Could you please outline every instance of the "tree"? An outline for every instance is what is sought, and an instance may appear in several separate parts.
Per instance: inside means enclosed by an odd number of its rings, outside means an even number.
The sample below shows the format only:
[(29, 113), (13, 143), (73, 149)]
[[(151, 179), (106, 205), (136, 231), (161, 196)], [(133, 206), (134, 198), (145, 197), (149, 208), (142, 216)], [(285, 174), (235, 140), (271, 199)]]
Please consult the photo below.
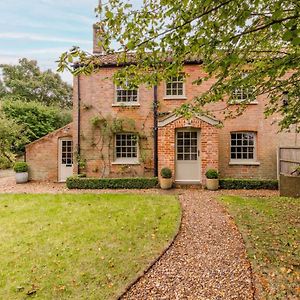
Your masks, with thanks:
[[(55, 106), (49, 107), (37, 102), (32, 101), (28, 102), (20, 100), (10, 101), (7, 100), (3, 102), (1, 109), (4, 116), (9, 120), (23, 127), (20, 135), (26, 138), (16, 146), (12, 147), (13, 152), (24, 152), (24, 147), (27, 142), (31, 142), (39, 138), (44, 136), (50, 132), (55, 130), (65, 125), (71, 121), (71, 116), (69, 112), (62, 110)], [(1, 123), (0, 128), (1, 130)]]
[(14, 150), (18, 148), (23, 144), (27, 142), (26, 137), (22, 135), (22, 126), (17, 124), (12, 120), (7, 119), (4, 115), (0, 113), (0, 169), (7, 168), (11, 166), (15, 158)]
[(39, 68), (36, 61), (24, 58), (19, 60), (19, 64), (15, 65), (11, 65), (5, 64), (0, 66), (2, 69), (2, 80), (0, 80), (0, 98), (18, 99), (22, 99), (25, 101), (35, 101), (40, 102), (45, 105), (57, 105), (63, 108), (72, 106), (72, 87), (61, 79), (59, 75), (50, 70), (42, 71)]
[[(205, 112), (205, 104), (220, 101), (228, 101), (228, 111), (231, 111), (229, 99), (234, 89), (240, 86), (254, 88), (254, 95), (268, 94), (269, 101), (265, 111), (266, 115), (279, 113), (283, 116), (280, 122), (281, 129), (288, 128), (294, 123), (299, 130), (300, 111), (299, 94), (300, 29), (299, 20), (300, 6), (298, 0), (223, 0), (219, 1), (207, 0), (192, 1), (186, 0), (145, 0), (140, 8), (136, 9), (123, 0), (112, 0), (97, 9), (103, 19), (97, 24), (101, 36), (100, 43), (109, 54), (119, 52), (118, 58), (120, 62), (127, 62), (129, 52), (135, 52), (136, 64), (124, 67), (115, 76), (115, 81), (121, 82), (130, 77), (134, 84), (146, 83), (152, 85), (177, 74), (182, 70), (184, 61), (189, 57), (201, 58), (207, 76), (194, 83), (199, 84), (213, 76), (216, 80), (214, 85), (205, 93), (197, 97), (192, 105), (184, 105), (179, 112), (188, 114), (192, 111)], [(60, 56), (59, 70), (69, 69), (76, 75), (81, 73), (89, 74), (97, 70), (100, 63), (98, 58), (76, 47)], [(282, 101), (282, 94), (288, 91), (288, 101)], [(111, 49), (114, 44), (119, 44), (118, 50)], [(246, 106), (242, 104), (238, 110), (239, 114)], [(72, 69), (73, 61), (77, 62), (77, 68)]]

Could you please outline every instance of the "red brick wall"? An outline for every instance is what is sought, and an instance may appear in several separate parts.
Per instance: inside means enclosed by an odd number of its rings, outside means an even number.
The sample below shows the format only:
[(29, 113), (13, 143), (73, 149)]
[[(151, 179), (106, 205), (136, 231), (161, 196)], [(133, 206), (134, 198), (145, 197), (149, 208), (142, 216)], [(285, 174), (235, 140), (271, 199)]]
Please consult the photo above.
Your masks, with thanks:
[[(87, 161), (86, 172), (88, 176), (97, 177), (142, 176), (151, 176), (153, 173), (153, 139), (152, 135), (153, 127), (153, 114), (152, 110), (153, 90), (145, 87), (140, 87), (139, 92), (139, 106), (130, 107), (118, 106), (114, 106), (115, 88), (111, 78), (116, 68), (104, 68), (99, 72), (91, 76), (80, 76), (80, 83), (81, 105), (81, 157)], [(92, 127), (91, 120), (96, 117), (108, 119), (110, 118), (127, 119), (135, 121), (136, 131), (144, 136), (140, 141), (140, 148), (141, 156), (144, 158), (139, 165), (124, 165), (112, 164), (114, 161), (114, 138), (108, 143), (107, 139), (103, 145), (98, 129)], [(77, 137), (77, 77), (74, 82), (74, 137)], [(127, 125), (125, 121), (124, 126), (125, 131)], [(78, 141), (74, 141), (76, 147)]]
[[(90, 76), (80, 76), (81, 115), (80, 126), (81, 158), (86, 160), (86, 168), (84, 172), (93, 177), (153, 176), (153, 90), (141, 85), (139, 89), (139, 107), (114, 107), (115, 89), (112, 77), (117, 68), (102, 68), (99, 72)], [(225, 120), (223, 128), (218, 129), (202, 121), (194, 119), (194, 127), (201, 129), (201, 162), (202, 178), (208, 167), (218, 168), (222, 177), (267, 178), (276, 178), (276, 153), (279, 145), (292, 146), (300, 146), (300, 136), (294, 132), (277, 134), (278, 129), (275, 123), (279, 120), (278, 116), (272, 116), (265, 120), (263, 113), (265, 104), (267, 100), (265, 96), (257, 98), (257, 104), (249, 104), (243, 115), (235, 119)], [(59, 130), (27, 146), (26, 151), (27, 160), (30, 165), (30, 178), (36, 180), (46, 180), (57, 181), (57, 162), (58, 138), (73, 135), (74, 152), (77, 153), (77, 130), (78, 126), (77, 113), (78, 89), (77, 76), (74, 80), (73, 105), (73, 128), (69, 128), (70, 132), (65, 133), (65, 129)], [(139, 165), (120, 165), (112, 164), (114, 160), (114, 139), (109, 143), (101, 143), (102, 136), (92, 127), (91, 120), (96, 117), (105, 118), (127, 118), (135, 121), (136, 131), (144, 136), (140, 141), (140, 150), (142, 158)], [(211, 86), (213, 79), (205, 82), (199, 86), (192, 84), (193, 81), (205, 75), (199, 65), (186, 65), (183, 70), (187, 75), (185, 86), (186, 98), (178, 99), (165, 99), (165, 84), (161, 84), (158, 88), (159, 112), (167, 113), (172, 111), (181, 104), (188, 102), (205, 91)], [(260, 164), (255, 166), (237, 165), (230, 165), (230, 135), (231, 131), (253, 131), (257, 133), (257, 160)], [(184, 126), (182, 118), (159, 129), (159, 171), (164, 166), (168, 166), (174, 171), (175, 129)], [(219, 120), (223, 120), (222, 108), (226, 107), (224, 102), (208, 106)], [(74, 164), (74, 172), (76, 173), (78, 167)]]
[[(153, 89), (149, 89), (143, 86), (139, 88), (139, 107), (114, 107), (115, 88), (111, 78), (117, 68), (104, 68), (99, 72), (90, 76), (81, 76), (81, 154), (87, 161), (87, 175), (96, 177), (103, 176), (137, 176), (152, 175), (153, 169), (153, 115), (152, 111)], [(277, 120), (275, 116), (265, 119), (263, 114), (266, 98), (263, 96), (258, 98), (257, 104), (250, 104), (243, 115), (235, 119), (225, 121), (222, 129), (214, 130), (213, 134), (218, 136), (219, 168), (222, 177), (276, 178), (276, 153), (278, 145), (283, 141), (294, 144), (295, 138), (293, 134), (277, 134), (278, 128), (273, 122)], [(137, 131), (144, 134), (145, 138), (141, 143), (141, 147), (145, 154), (147, 163), (138, 165), (112, 165), (111, 163), (114, 159), (113, 143), (102, 149), (97, 145), (92, 145), (92, 140), (101, 138), (93, 129), (91, 125), (91, 119), (96, 116), (108, 117), (110, 115), (114, 117), (135, 119)], [(230, 157), (230, 131), (257, 131), (257, 159), (260, 165), (254, 166), (237, 165), (233, 166), (229, 165)], [(205, 82), (199, 87), (191, 83), (199, 77), (203, 78), (204, 74), (199, 65), (188, 65), (183, 69), (188, 76), (185, 85), (186, 99), (165, 99), (165, 84), (161, 84), (158, 88), (159, 112), (171, 112), (181, 104), (190, 101), (196, 96), (200, 95), (211, 86), (213, 79)], [(77, 137), (77, 78), (74, 82), (74, 137)], [(226, 104), (218, 103), (210, 106), (218, 119), (223, 120), (222, 109)], [(209, 153), (213, 153), (214, 157), (210, 161), (216, 162), (215, 154), (217, 150), (214, 141), (213, 146), (208, 145), (208, 149), (203, 157), (210, 163)], [(173, 132), (167, 142), (162, 143), (171, 151), (168, 143), (174, 146)], [(110, 156), (110, 162), (105, 164), (103, 158)], [(167, 158), (169, 164), (173, 164), (172, 157)], [(172, 156), (175, 148), (167, 155)], [(164, 149), (159, 148), (159, 156)], [(165, 162), (161, 161), (160, 167)], [(203, 173), (205, 168), (201, 168)]]
[[(195, 128), (200, 129), (200, 163), (199, 168), (201, 168), (201, 183), (205, 185), (205, 173), (207, 169), (212, 168), (218, 169), (218, 129), (215, 127), (197, 118), (193, 118), (191, 121), (191, 128)], [(175, 121), (170, 123), (163, 127), (160, 127), (158, 133), (158, 145), (159, 169), (160, 171), (163, 167), (167, 167), (171, 169), (174, 176), (176, 167), (175, 162), (175, 135), (176, 129), (182, 128), (186, 128), (185, 124), (186, 122), (185, 118), (180, 118)]]
[(62, 128), (49, 134), (42, 138), (26, 146), (26, 161), (29, 165), (29, 180), (38, 180), (51, 181), (55, 182), (58, 181), (58, 142), (60, 138), (67, 137), (72, 137), (72, 124), (68, 124)]

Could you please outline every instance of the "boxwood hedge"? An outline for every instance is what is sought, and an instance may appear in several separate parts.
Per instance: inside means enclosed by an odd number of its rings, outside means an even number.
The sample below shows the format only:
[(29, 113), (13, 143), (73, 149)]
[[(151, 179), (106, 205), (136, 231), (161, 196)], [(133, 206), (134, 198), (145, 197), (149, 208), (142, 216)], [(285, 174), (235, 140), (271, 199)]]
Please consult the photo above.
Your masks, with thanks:
[(229, 178), (225, 179), (221, 179), (219, 182), (220, 188), (225, 189), (267, 189), (274, 190), (278, 189), (278, 180), (272, 180), (252, 179), (236, 179)]
[(154, 177), (148, 178), (87, 178), (74, 176), (67, 179), (66, 184), (69, 189), (146, 189), (153, 188), (157, 187), (158, 183), (158, 178)]

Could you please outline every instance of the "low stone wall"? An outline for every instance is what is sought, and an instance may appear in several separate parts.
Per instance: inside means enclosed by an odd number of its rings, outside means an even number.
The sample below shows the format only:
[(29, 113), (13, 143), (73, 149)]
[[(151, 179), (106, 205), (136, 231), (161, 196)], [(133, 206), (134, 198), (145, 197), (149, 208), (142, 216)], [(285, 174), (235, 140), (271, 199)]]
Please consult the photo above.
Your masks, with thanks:
[(280, 182), (279, 186), (280, 190), (280, 196), (293, 197), (300, 197), (300, 176), (292, 176), (280, 174)]

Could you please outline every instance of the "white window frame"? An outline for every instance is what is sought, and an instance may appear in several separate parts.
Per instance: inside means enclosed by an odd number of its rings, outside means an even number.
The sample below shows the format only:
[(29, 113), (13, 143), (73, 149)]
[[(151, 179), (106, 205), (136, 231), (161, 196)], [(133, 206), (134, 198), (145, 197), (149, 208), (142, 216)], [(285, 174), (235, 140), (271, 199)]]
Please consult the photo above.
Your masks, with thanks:
[[(250, 100), (251, 99), (251, 95), (253, 95), (253, 88), (248, 88), (238, 87), (234, 89), (232, 97), (232, 101), (235, 103), (241, 103), (246, 102), (251, 103), (256, 102), (256, 99)], [(237, 95), (240, 95), (240, 98), (237, 97)]]
[[(111, 163), (113, 164), (139, 164), (139, 139), (137, 134), (132, 132), (118, 132), (120, 133), (116, 133), (114, 137), (114, 162)], [(131, 147), (126, 145), (122, 146), (123, 145), (117, 145), (117, 136), (120, 135), (132, 135), (136, 137), (136, 157), (117, 157), (117, 147)], [(126, 153), (127, 149), (125, 152)]]
[[(233, 104), (240, 104), (244, 103), (249, 104), (257, 104), (257, 102), (256, 98), (250, 101), (251, 97), (254, 93), (254, 88), (252, 87), (248, 87), (246, 88), (242, 86), (239, 86), (235, 88), (231, 96), (230, 102)], [(242, 78), (244, 78), (247, 76), (247, 72), (245, 72), (242, 74)], [(242, 96), (239, 98), (236, 96), (238, 95)]]
[[(173, 76), (170, 81), (166, 81), (165, 84), (165, 93), (164, 99), (185, 99), (187, 98), (186, 95), (185, 81), (185, 77), (184, 74), (180, 74), (177, 76)], [(182, 83), (183, 86), (182, 87), (183, 94), (181, 95), (176, 94), (174, 95), (168, 95), (167, 92), (167, 85), (171, 83)], [(181, 77), (182, 75), (182, 81), (179, 81), (178, 79), (180, 75)], [(175, 77), (177, 80), (173, 80)]]
[[(115, 85), (114, 87), (115, 93), (113, 106), (140, 106), (139, 101), (139, 90), (138, 86), (136, 89), (127, 89), (120, 87), (122, 86)], [(135, 101), (118, 101), (118, 92), (119, 90), (124, 91), (131, 91), (136, 90), (137, 92), (137, 100)], [(127, 86), (127, 83), (126, 84)]]
[[(257, 133), (253, 131), (234, 131), (230, 132), (230, 160), (229, 164), (232, 165), (259, 165), (259, 163), (257, 160)], [(241, 145), (238, 145), (236, 141), (236, 145), (232, 145), (232, 134), (242, 134), (240, 135), (247, 134), (251, 134), (249, 133), (253, 134), (253, 146), (250, 147), (253, 147), (253, 158), (232, 158), (232, 148), (235, 147), (245, 148), (249, 148), (250, 146), (249, 144), (245, 145), (243, 145), (243, 137), (241, 140)], [(241, 151), (241, 155), (245, 152)], [(245, 153), (249, 153), (248, 151)]]

